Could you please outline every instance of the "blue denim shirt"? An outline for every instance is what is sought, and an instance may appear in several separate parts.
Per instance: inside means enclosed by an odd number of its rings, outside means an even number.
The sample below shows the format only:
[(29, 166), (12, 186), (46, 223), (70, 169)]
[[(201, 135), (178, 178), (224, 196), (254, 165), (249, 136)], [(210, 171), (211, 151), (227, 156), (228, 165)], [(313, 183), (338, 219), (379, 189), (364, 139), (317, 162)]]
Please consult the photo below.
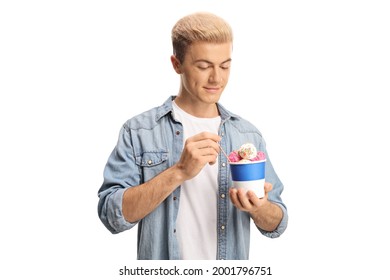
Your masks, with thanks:
[[(127, 121), (122, 127), (117, 144), (110, 156), (104, 170), (104, 181), (98, 193), (99, 198), (98, 209), (99, 216), (104, 225), (113, 233), (117, 233), (133, 228), (137, 223), (126, 222), (122, 213), (122, 199), (124, 191), (128, 188), (139, 185), (149, 180), (177, 162), (180, 158), (183, 145), (183, 126), (173, 118), (172, 100), (176, 97), (172, 96), (161, 106), (154, 108)], [(251, 219), (249, 213), (238, 210), (230, 201), (228, 191), (232, 183), (229, 166), (225, 157), (220, 155), (218, 159), (219, 168), (218, 181), (217, 231), (218, 235), (216, 259), (249, 259), (250, 226)], [(175, 232), (177, 215), (179, 210), (180, 194), (180, 185), (155, 210), (138, 222), (138, 259), (180, 259), (179, 247)], [(222, 138), (220, 144), (224, 150), (229, 152), (239, 147), (244, 143), (251, 142), (260, 150), (265, 152), (267, 157), (266, 172), (266, 181), (273, 184), (273, 189), (268, 195), (268, 199), (282, 208), (283, 212), (283, 218), (277, 229), (272, 232), (267, 232), (257, 228), (264, 235), (271, 238), (279, 237), (286, 230), (288, 218), (287, 210), (280, 196), (284, 187), (274, 170), (267, 152), (264, 140), (257, 128), (247, 121), (236, 115), (231, 113), (218, 104), (221, 120), (219, 134)]]

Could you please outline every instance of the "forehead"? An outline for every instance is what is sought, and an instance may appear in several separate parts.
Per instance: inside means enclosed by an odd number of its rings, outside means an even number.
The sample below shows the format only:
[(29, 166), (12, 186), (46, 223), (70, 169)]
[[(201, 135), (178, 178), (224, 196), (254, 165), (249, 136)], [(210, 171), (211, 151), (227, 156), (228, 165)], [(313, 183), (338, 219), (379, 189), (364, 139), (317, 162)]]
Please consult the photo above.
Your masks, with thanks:
[(199, 42), (195, 42), (188, 47), (185, 57), (185, 61), (192, 62), (201, 60), (210, 62), (215, 63), (221, 63), (231, 59), (232, 49), (232, 42), (221, 43)]

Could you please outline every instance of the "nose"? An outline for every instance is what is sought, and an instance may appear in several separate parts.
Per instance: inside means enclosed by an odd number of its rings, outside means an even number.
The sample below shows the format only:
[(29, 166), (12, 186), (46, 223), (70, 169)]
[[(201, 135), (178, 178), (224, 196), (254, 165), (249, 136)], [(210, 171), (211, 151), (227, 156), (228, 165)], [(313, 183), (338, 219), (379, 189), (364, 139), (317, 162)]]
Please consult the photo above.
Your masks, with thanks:
[(209, 78), (209, 82), (212, 83), (218, 83), (222, 81), (222, 73), (219, 71), (222, 71), (218, 68), (220, 67), (214, 67), (210, 74)]

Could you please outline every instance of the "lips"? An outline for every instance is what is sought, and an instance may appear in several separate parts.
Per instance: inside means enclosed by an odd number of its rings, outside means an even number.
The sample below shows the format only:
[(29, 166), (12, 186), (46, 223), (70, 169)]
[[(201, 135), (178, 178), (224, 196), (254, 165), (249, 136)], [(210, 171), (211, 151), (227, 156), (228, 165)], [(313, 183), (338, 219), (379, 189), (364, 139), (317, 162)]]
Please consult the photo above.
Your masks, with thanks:
[(218, 92), (223, 88), (221, 87), (204, 87), (204, 88), (207, 92), (211, 92), (214, 93)]

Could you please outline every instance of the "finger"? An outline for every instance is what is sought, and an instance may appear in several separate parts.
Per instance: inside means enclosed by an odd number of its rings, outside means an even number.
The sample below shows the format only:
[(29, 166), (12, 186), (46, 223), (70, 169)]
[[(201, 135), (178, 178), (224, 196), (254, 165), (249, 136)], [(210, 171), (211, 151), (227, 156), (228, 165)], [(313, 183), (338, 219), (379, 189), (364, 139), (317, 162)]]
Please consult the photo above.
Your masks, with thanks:
[(267, 182), (265, 182), (264, 187), (265, 194), (266, 193), (270, 192), (273, 188), (273, 185), (271, 183)]
[(194, 141), (208, 140), (207, 139), (214, 141), (212, 142), (219, 142), (221, 139), (221, 137), (217, 134), (209, 132), (202, 132), (200, 133), (195, 135), (190, 138)]
[(212, 155), (217, 156), (219, 153), (219, 148), (218, 144), (214, 142), (209, 140), (210, 141), (202, 140), (204, 141), (192, 142), (187, 142), (183, 150), (183, 152), (190, 153), (188, 154), (192, 154), (195, 156), (203, 156)]
[(232, 187), (229, 191), (230, 198), (234, 206), (238, 208), (240, 210), (244, 210), (238, 198), (237, 193), (237, 189), (233, 188)]
[(205, 157), (205, 161), (211, 165), (215, 164), (217, 161), (217, 155), (210, 155), (206, 156), (203, 157)]
[(241, 188), (237, 190), (237, 196), (242, 206), (246, 211), (250, 211), (251, 210), (253, 206), (247, 195), (247, 191)]
[(204, 148), (198, 149), (196, 153), (198, 154), (198, 156), (202, 157), (204, 162), (207, 163), (211, 164), (215, 164), (217, 162), (218, 152), (214, 149), (210, 147), (211, 148)]
[(268, 200), (268, 194), (272, 189), (273, 187), (271, 183), (265, 182), (264, 187), (264, 196), (263, 198)]
[(205, 140), (201, 140), (197, 142), (196, 143), (196, 147), (200, 149), (209, 149), (211, 148), (218, 153), (219, 153), (220, 149), (220, 147), (217, 142), (214, 141), (209, 139), (203, 139)]
[(215, 146), (213, 147), (210, 146), (206, 147), (201, 147), (197, 149), (194, 149), (197, 151), (194, 151), (195, 155), (196, 155), (203, 158), (202, 162), (203, 161), (212, 165), (216, 163), (219, 153), (219, 146)]
[[(219, 136), (215, 134), (209, 133), (204, 133), (198, 134), (187, 139), (185, 145), (186, 146), (191, 148), (192, 149), (213, 148), (218, 154), (220, 150), (220, 147), (218, 143), (221, 139), (220, 136)], [(204, 135), (208, 135), (212, 136), (210, 138), (204, 137)]]
[(217, 151), (212, 147), (206, 147), (202, 148), (199, 148), (199, 151), (200, 155), (204, 156), (209, 155), (213, 155), (217, 156), (218, 155), (218, 151)]
[(254, 192), (249, 190), (247, 193), (248, 198), (251, 203), (254, 207), (258, 207), (261, 206), (261, 201)]
[(195, 142), (192, 142), (188, 140), (185, 144), (184, 148), (187, 152), (192, 153), (192, 152), (197, 155), (203, 156), (204, 155), (215, 155), (219, 154), (220, 149), (219, 145), (215, 142), (211, 140), (203, 140)]

